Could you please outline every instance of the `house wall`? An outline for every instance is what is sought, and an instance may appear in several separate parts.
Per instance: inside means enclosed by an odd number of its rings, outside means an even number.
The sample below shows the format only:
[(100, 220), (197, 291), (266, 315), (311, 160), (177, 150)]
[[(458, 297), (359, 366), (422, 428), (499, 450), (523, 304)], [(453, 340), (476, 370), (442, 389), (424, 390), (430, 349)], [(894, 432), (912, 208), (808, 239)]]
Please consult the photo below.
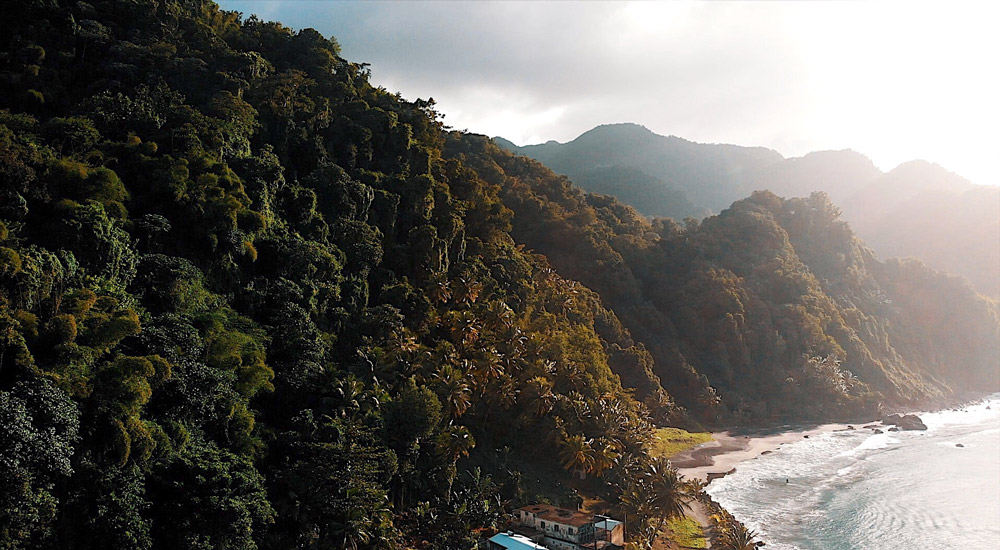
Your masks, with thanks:
[(624, 546), (624, 525), (616, 525), (611, 531), (611, 537), (610, 542), (615, 545), (620, 546)]
[(577, 527), (546, 520), (539, 520), (537, 528), (543, 532), (547, 538), (556, 538), (575, 543), (580, 542), (582, 531), (586, 532), (585, 526), (581, 527)]
[(615, 525), (609, 529), (602, 528), (602, 524), (599, 520), (596, 524), (596, 535), (598, 540), (606, 540), (617, 546), (624, 546), (624, 526), (622, 523), (615, 521)]
[(568, 525), (546, 519), (539, 518), (532, 512), (520, 510), (520, 522), (524, 525), (529, 526), (544, 533), (547, 539), (558, 539), (575, 543), (585, 542), (589, 542), (593, 540), (593, 525), (576, 526)]
[(553, 550), (580, 550), (580, 546), (575, 543), (547, 537), (544, 540), (544, 545)]

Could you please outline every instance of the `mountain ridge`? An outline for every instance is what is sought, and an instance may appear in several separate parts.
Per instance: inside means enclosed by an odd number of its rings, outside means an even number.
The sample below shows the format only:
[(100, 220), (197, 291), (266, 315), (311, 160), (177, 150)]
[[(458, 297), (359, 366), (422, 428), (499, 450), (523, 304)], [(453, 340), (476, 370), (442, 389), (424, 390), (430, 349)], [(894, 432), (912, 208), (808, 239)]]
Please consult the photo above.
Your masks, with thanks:
[[(866, 156), (850, 149), (812, 152), (800, 157), (785, 158), (775, 151), (761, 148), (691, 142), (675, 136), (661, 136), (636, 123), (601, 125), (564, 144), (542, 144), (519, 147), (503, 139), (504, 148), (537, 159), (590, 191), (614, 195), (649, 216), (682, 219), (688, 217), (700, 218), (718, 211), (755, 190), (767, 189), (785, 197), (804, 197), (815, 191), (825, 191), (867, 242), (882, 256), (914, 256), (937, 268), (963, 275), (983, 294), (1000, 298), (1000, 256), (995, 252), (1000, 246), (1000, 187), (977, 185), (937, 164), (923, 160), (907, 161), (885, 173)], [(926, 220), (935, 220), (938, 225), (916, 224), (905, 209), (920, 210)], [(979, 199), (962, 199), (966, 193)]]

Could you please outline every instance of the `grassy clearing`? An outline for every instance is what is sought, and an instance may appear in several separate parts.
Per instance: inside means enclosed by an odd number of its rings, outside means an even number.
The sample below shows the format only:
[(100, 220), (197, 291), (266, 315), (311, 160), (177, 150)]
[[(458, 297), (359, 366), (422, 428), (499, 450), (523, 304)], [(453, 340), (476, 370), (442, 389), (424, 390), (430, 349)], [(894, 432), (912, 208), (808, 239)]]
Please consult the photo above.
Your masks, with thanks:
[(711, 440), (711, 434), (706, 432), (701, 432), (693, 433), (677, 428), (659, 428), (654, 432), (654, 437), (649, 450), (653, 456), (660, 456), (671, 457), (681, 452), (700, 444)]
[(702, 528), (695, 520), (688, 517), (677, 519), (672, 519), (667, 522), (668, 537), (673, 543), (682, 548), (707, 548), (706, 540)]

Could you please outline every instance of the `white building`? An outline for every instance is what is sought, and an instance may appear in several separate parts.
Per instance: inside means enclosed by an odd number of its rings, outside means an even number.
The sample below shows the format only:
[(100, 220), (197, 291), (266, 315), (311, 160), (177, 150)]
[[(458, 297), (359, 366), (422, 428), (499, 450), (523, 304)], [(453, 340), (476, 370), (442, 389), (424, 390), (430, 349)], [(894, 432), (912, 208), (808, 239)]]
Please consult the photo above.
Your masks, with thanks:
[(518, 520), (522, 526), (533, 530), (542, 536), (531, 537), (551, 550), (600, 550), (623, 546), (623, 524), (612, 519), (544, 504), (536, 504), (523, 507), (515, 510)]

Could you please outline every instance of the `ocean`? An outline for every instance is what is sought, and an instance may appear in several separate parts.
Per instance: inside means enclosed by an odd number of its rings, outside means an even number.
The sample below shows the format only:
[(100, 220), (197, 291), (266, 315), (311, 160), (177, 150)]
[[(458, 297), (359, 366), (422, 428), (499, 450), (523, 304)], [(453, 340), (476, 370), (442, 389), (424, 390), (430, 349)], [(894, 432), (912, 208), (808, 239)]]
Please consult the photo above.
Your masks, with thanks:
[(929, 430), (874, 433), (869, 428), (825, 433), (784, 445), (774, 452), (739, 464), (735, 473), (712, 482), (706, 491), (738, 519), (757, 531), (767, 550), (893, 550), (1000, 549), (1000, 393), (979, 404), (967, 406), (962, 410), (918, 413)]

